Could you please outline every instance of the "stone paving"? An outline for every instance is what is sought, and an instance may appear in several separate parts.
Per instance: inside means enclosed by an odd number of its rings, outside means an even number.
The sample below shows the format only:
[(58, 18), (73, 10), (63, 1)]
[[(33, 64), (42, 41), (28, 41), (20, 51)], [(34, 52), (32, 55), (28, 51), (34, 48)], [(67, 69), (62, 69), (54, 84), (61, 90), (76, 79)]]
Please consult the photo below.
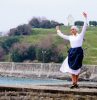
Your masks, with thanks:
[(6, 87), (11, 88), (20, 88), (24, 89), (22, 88), (26, 89), (30, 89), (43, 90), (52, 90), (61, 91), (65, 91), (69, 92), (67, 91), (71, 92), (69, 91), (82, 92), (90, 93), (95, 92), (97, 95), (97, 82), (79, 82), (79, 88), (77, 89), (71, 89), (69, 88), (71, 84), (70, 82), (66, 82), (63, 84), (64, 83), (60, 84), (62, 83), (58, 84), (57, 83), (55, 84), (45, 84), (41, 85), (43, 84), (37, 85), (33, 84), (35, 85), (27, 84), (23, 85), (25, 84), (18, 84), (11, 86), (13, 85), (7, 85), (9, 86), (5, 85), (1, 85), (0, 87), (5, 87), (8, 88)]
[(51, 85), (52, 84), (36, 85), (24, 85), (20, 84), (12, 86), (12, 85), (5, 86), (3, 85), (0, 86), (0, 100), (97, 100), (97, 83), (95, 82), (79, 82), (79, 84), (80, 88), (76, 89), (71, 89), (68, 87), (72, 84), (69, 82), (68, 83)]

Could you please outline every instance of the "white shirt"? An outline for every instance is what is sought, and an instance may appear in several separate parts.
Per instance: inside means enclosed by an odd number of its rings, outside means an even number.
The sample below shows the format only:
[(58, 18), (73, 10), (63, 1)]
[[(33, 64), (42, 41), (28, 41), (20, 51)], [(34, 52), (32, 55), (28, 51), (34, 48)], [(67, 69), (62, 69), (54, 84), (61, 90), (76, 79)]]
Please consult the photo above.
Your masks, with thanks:
[(84, 23), (82, 30), (80, 34), (77, 33), (76, 35), (69, 35), (71, 36), (65, 35), (63, 33), (62, 34), (60, 30), (57, 31), (57, 34), (64, 39), (71, 41), (70, 42), (70, 46), (73, 48), (77, 47), (81, 47), (83, 42), (84, 35), (86, 31), (87, 25), (87, 19)]

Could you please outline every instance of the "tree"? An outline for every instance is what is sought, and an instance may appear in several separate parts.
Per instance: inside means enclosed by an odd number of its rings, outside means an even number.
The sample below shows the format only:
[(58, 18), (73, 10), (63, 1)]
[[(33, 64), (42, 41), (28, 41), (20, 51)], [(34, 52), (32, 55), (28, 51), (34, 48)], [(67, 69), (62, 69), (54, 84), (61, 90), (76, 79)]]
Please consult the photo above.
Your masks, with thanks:
[(59, 23), (53, 20), (51, 20), (51, 27), (54, 28), (58, 25), (59, 25)]
[(29, 25), (25, 24), (23, 25), (21, 25), (17, 27), (18, 32), (23, 35), (30, 35), (32, 31), (32, 29)]
[(43, 59), (42, 52), (42, 48), (37, 47), (36, 50), (36, 58), (38, 61), (42, 61)]
[(40, 27), (43, 28), (51, 28), (51, 24), (49, 20), (42, 20), (41, 24), (40, 22)]
[(63, 23), (59, 23), (53, 20), (51, 20), (51, 21), (45, 18), (37, 18), (36, 17), (32, 18), (29, 22), (29, 26), (30, 25), (34, 28), (53, 28), (57, 26), (58, 25), (65, 25)]
[(23, 44), (17, 44), (19, 43), (15, 44), (12, 48), (12, 52), (11, 50), (12, 54), (11, 56), (12, 60), (12, 61), (17, 62), (22, 62), (27, 58), (27, 54), (26, 49), (27, 51), (27, 46), (26, 46)]
[(39, 48), (39, 46), (36, 50), (36, 58), (37, 60), (42, 62), (45, 63), (51, 62), (51, 57), (52, 53), (51, 49), (47, 49)]
[(34, 60), (36, 57), (36, 50), (35, 46), (32, 45), (31, 44), (27, 50), (27, 59), (30, 60)]
[(84, 22), (82, 21), (76, 21), (75, 20), (74, 25), (79, 26), (83, 26)]
[(52, 62), (58, 63), (62, 62), (64, 58), (62, 53), (61, 52), (61, 48), (59, 48), (55, 45), (52, 45), (51, 48), (52, 52), (51, 59)]
[(18, 44), (18, 43), (14, 45), (12, 49), (12, 56), (11, 54), (12, 61), (17, 62), (23, 62), (25, 60), (34, 60), (36, 56), (35, 47), (33, 46), (31, 46), (27, 44)]
[(5, 52), (3, 48), (1, 46), (0, 49), (0, 61), (3, 61), (5, 56)]
[(89, 25), (92, 26), (97, 26), (97, 21), (89, 21)]
[(20, 41), (19, 40), (17, 37), (9, 37), (3, 41), (1, 45), (2, 47), (6, 52), (7, 53), (8, 53), (13, 44), (14, 44)]
[(8, 34), (9, 36), (20, 35), (30, 35), (32, 31), (32, 30), (31, 26), (27, 24), (23, 24), (25, 25), (19, 25), (18, 27), (11, 29), (10, 30)]
[(38, 44), (36, 54), (36, 59), (39, 61), (46, 62), (44, 63), (51, 62), (61, 62), (63, 60), (63, 56), (61, 52), (63, 48), (63, 44), (62, 47), (59, 47), (53, 44), (53, 39), (51, 35), (48, 35), (48, 37), (44, 39)]
[(40, 27), (40, 23), (39, 19), (34, 17), (35, 18), (33, 18), (29, 21), (29, 25), (30, 25), (35, 28), (39, 28)]

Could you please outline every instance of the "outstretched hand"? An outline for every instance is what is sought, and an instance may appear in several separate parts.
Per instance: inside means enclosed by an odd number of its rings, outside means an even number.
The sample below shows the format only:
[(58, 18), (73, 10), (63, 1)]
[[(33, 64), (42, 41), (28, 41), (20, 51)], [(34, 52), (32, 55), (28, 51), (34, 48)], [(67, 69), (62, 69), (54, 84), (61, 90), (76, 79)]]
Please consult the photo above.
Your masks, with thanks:
[(56, 26), (56, 30), (60, 30), (60, 26)]
[(87, 13), (85, 12), (83, 12), (83, 15), (86, 19), (87, 17)]
[(61, 26), (56, 26), (56, 29), (57, 33), (61, 32), (60, 27)]

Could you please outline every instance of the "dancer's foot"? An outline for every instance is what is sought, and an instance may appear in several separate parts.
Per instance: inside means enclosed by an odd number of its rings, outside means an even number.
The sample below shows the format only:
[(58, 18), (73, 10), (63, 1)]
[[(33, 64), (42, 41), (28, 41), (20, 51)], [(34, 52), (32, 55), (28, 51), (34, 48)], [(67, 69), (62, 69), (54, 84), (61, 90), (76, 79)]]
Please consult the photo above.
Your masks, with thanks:
[(75, 88), (79, 88), (78, 84), (75, 84)]
[(77, 88), (78, 88), (80, 87), (76, 84), (72, 84), (70, 88), (72, 89)]

